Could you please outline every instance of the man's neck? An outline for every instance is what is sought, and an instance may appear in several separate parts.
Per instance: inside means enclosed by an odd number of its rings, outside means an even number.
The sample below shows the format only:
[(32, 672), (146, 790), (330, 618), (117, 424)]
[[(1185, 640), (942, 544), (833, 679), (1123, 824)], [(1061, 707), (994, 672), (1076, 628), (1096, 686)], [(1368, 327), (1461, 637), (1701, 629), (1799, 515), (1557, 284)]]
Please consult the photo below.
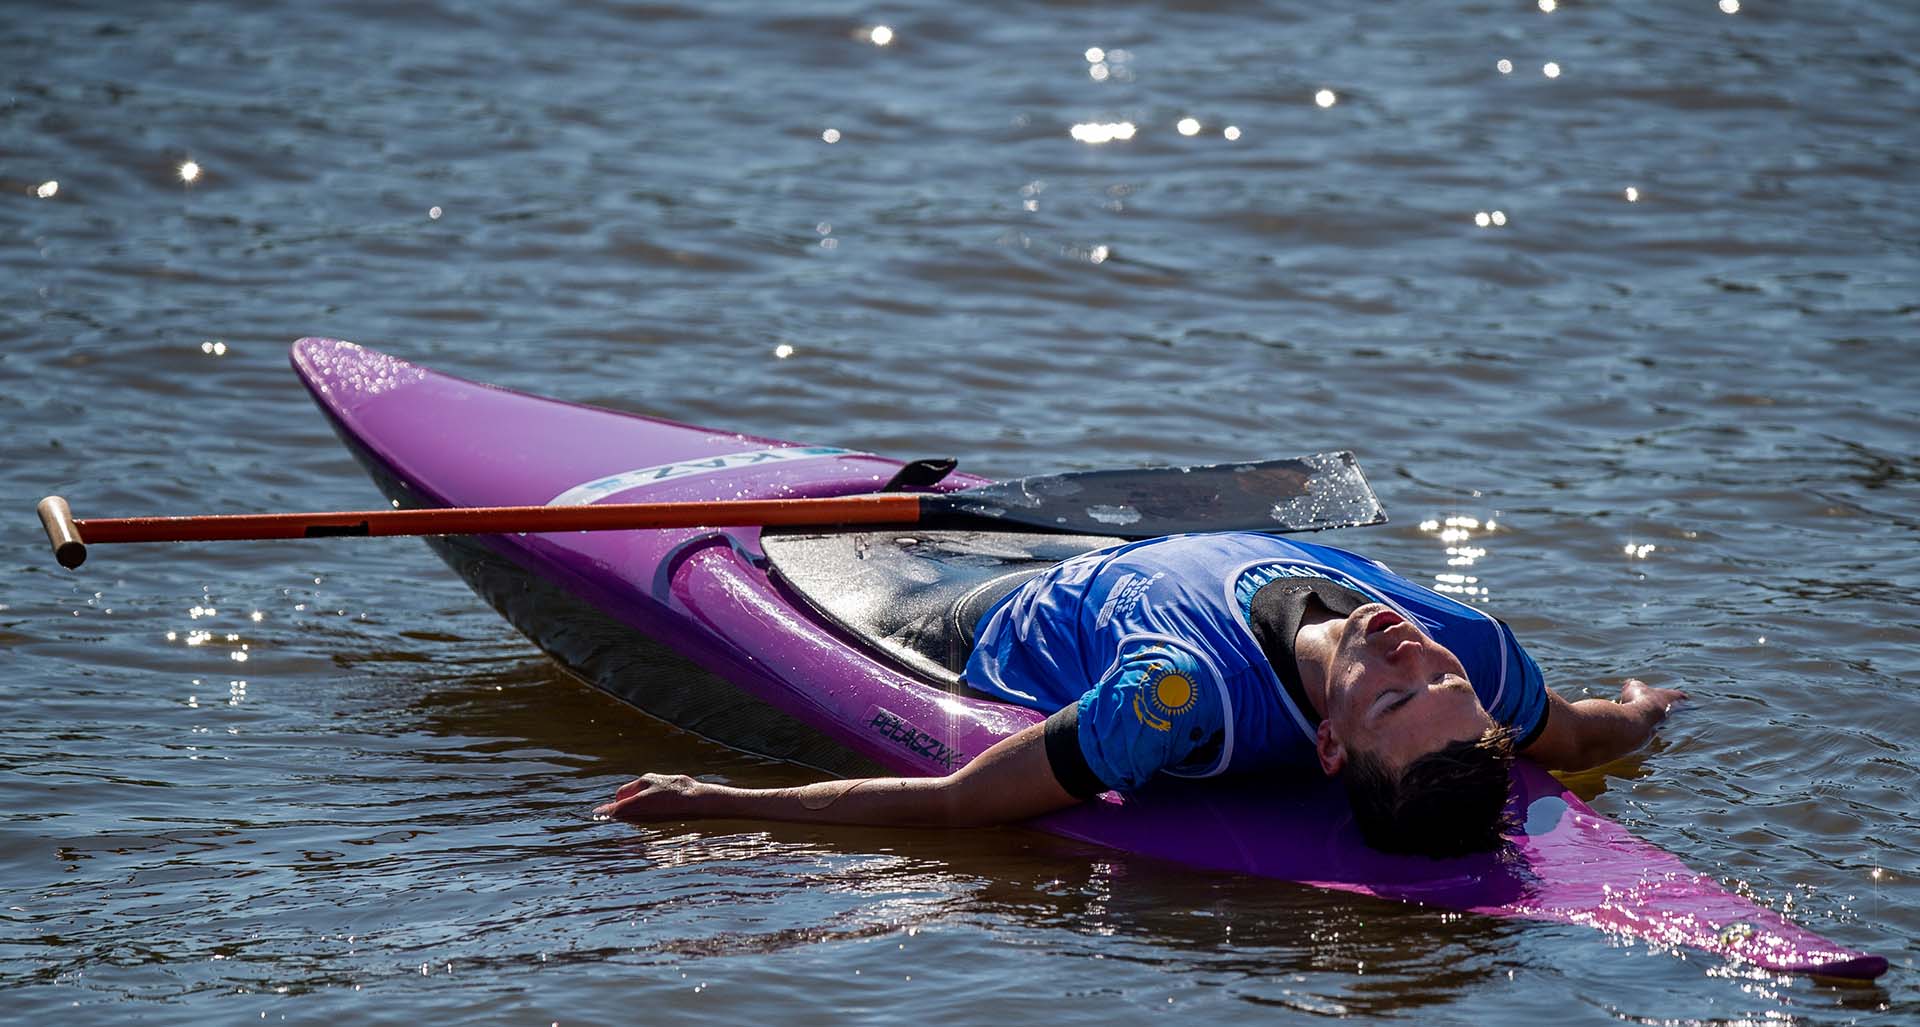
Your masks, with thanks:
[(1294, 653), (1303, 689), (1317, 716), (1323, 720), (1327, 715), (1327, 684), (1336, 642), (1334, 626), (1345, 618), (1333, 613), (1317, 602), (1308, 602), (1294, 641)]

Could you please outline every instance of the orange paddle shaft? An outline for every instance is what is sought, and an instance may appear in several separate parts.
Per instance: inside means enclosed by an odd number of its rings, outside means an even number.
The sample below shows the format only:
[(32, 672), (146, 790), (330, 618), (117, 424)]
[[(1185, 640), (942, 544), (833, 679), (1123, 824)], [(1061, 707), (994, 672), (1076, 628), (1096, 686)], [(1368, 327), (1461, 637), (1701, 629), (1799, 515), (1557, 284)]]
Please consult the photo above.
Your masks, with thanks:
[(850, 497), (564, 506), (523, 506), (232, 515), (74, 519), (65, 500), (55, 495), (42, 500), (38, 511), (58, 560), (65, 566), (76, 567), (85, 559), (85, 545), (100, 543), (250, 540), (326, 537), (524, 533), (732, 526), (831, 526), (857, 524), (915, 524), (921, 519), (921, 496), (906, 494), (868, 494)]

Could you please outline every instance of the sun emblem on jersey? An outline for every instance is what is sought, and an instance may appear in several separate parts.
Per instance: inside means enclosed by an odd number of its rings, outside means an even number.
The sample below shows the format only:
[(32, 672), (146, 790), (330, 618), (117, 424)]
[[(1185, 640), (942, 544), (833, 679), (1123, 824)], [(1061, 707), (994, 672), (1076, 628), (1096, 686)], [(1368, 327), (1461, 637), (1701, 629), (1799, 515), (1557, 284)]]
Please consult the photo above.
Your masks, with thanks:
[(1142, 692), (1134, 697), (1133, 706), (1137, 717), (1145, 726), (1158, 731), (1169, 731), (1172, 727), (1172, 720), (1192, 708), (1196, 698), (1196, 692), (1191, 678), (1165, 663), (1155, 663), (1150, 667)]
[(1177, 673), (1166, 673), (1153, 685), (1154, 705), (1168, 716), (1178, 716), (1191, 707), (1196, 697), (1192, 682), (1186, 675)]

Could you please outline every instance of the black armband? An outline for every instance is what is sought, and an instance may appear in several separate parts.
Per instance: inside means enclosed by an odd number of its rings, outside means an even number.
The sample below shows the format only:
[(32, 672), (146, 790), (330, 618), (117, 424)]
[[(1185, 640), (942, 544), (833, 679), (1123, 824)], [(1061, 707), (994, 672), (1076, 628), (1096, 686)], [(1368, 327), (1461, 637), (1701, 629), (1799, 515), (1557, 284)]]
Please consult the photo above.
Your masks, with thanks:
[(1515, 753), (1522, 751), (1532, 744), (1543, 732), (1551, 715), (1552, 703), (1550, 700), (1544, 703), (1539, 720), (1524, 736), (1515, 737), (1514, 748)]
[(1079, 704), (1074, 703), (1051, 715), (1045, 722), (1044, 735), (1045, 750), (1053, 775), (1065, 791), (1077, 798), (1085, 800), (1110, 790), (1091, 769), (1084, 755), (1079, 738)]

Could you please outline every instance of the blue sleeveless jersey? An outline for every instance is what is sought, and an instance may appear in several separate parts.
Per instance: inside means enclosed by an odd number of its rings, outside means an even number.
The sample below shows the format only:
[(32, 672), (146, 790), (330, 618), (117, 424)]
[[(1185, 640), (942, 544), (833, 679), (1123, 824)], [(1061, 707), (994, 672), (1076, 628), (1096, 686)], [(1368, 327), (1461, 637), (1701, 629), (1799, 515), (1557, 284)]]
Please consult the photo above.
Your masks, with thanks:
[(1505, 625), (1479, 610), (1441, 595), (1392, 573), (1385, 565), (1344, 550), (1252, 532), (1172, 536), (1090, 552), (1064, 562), (1007, 595), (986, 614), (964, 677), (972, 687), (1004, 701), (1050, 712), (1079, 703), (1079, 740), (1089, 768), (1110, 788), (1133, 789), (1159, 770), (1193, 777), (1276, 768), (1316, 768), (1314, 716), (1289, 697), (1251, 630), (1247, 608), (1258, 588), (1282, 576), (1325, 578), (1394, 608), (1459, 657), (1481, 702), (1493, 718), (1529, 741), (1544, 720), (1547, 702), (1542, 674)]

